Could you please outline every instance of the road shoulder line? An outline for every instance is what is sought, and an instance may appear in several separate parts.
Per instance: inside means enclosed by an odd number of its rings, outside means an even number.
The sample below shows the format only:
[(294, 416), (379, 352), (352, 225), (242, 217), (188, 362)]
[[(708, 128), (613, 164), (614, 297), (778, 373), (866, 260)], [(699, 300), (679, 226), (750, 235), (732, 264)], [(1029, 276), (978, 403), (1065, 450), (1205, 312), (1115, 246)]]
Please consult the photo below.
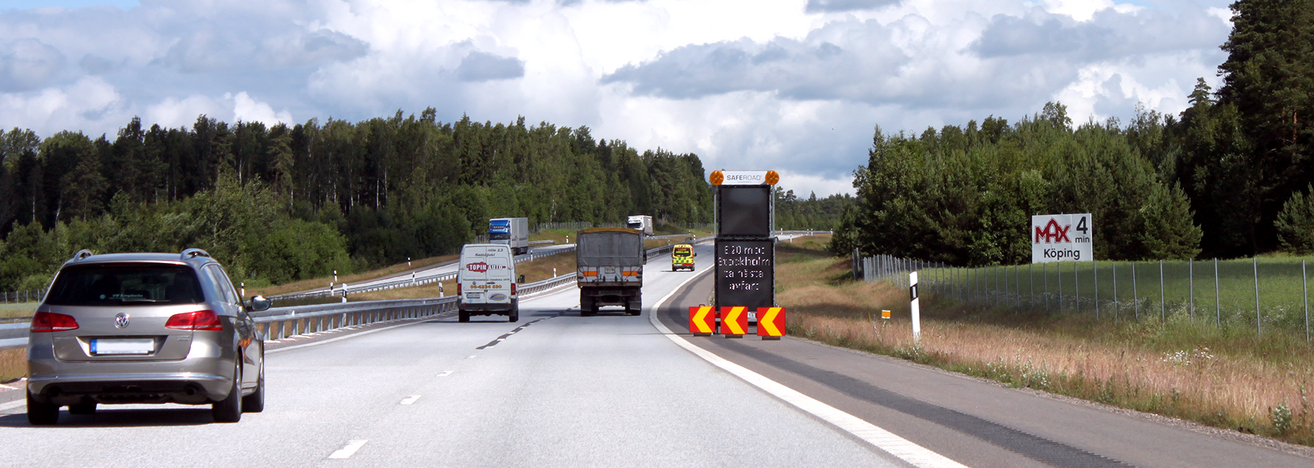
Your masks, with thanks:
[(966, 467), (961, 464), (896, 435), (857, 417), (822, 402), (732, 362), (693, 344), (673, 332), (661, 323), (656, 312), (680, 290), (690, 282), (715, 269), (709, 268), (693, 275), (658, 301), (649, 311), (650, 322), (671, 341), (697, 356), (729, 373), (791, 405), (841, 429), (885, 452), (917, 467)]

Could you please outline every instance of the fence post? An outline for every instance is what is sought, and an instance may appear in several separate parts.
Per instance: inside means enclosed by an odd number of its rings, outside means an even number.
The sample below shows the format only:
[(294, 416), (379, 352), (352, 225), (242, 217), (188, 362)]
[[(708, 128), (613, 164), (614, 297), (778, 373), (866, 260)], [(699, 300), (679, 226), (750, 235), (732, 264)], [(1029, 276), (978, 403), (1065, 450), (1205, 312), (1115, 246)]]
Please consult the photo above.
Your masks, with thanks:
[(1139, 298), (1137, 284), (1137, 278), (1135, 266), (1137, 264), (1133, 261), (1131, 265), (1132, 269), (1133, 296), (1134, 312), (1134, 316), (1135, 320), (1139, 321)]
[(1078, 272), (1079, 262), (1074, 262), (1074, 314), (1080, 314), (1080, 305), (1079, 282), (1079, 276)]
[(1188, 276), (1189, 278), (1188, 283), (1189, 305), (1189, 316), (1192, 322), (1194, 321), (1194, 304), (1193, 281), (1193, 259), (1188, 259)]
[(1118, 314), (1120, 310), (1120, 304), (1118, 301), (1117, 291), (1116, 262), (1111, 265), (1112, 276), (1113, 292), (1114, 320), (1115, 325), (1118, 318)]
[(1062, 266), (1063, 262), (1056, 262), (1056, 282), (1058, 286), (1058, 312), (1061, 314), (1063, 311), (1063, 299), (1062, 280), (1061, 276), (1062, 270)]
[(1262, 326), (1260, 313), (1259, 298), (1258, 273), (1257, 270), (1257, 257), (1252, 257), (1252, 262), (1254, 275), (1255, 295), (1255, 308), (1256, 314), (1257, 336), (1262, 336)]
[(1098, 265), (1096, 260), (1092, 257), (1092, 273), (1094, 281), (1094, 307), (1096, 320), (1098, 321), (1099, 317), (1099, 298), (1098, 291), (1099, 293), (1098, 282)]
[(1213, 264), (1215, 276), (1215, 287), (1216, 321), (1216, 327), (1221, 329), (1221, 305), (1219, 293), (1219, 277), (1217, 260), (1216, 256), (1213, 260)]
[(1306, 271), (1306, 261), (1302, 259), (1302, 287), (1304, 307), (1305, 323), (1305, 327), (1307, 343), (1310, 341), (1310, 332), (1308, 306), (1308, 287)]
[(1049, 300), (1048, 282), (1047, 269), (1047, 262), (1042, 264), (1042, 276), (1044, 283), (1044, 309), (1048, 312)]
[(1028, 263), (1029, 281), (1029, 305), (1034, 308), (1035, 303), (1034, 298), (1034, 276), (1033, 269), (1034, 263)]

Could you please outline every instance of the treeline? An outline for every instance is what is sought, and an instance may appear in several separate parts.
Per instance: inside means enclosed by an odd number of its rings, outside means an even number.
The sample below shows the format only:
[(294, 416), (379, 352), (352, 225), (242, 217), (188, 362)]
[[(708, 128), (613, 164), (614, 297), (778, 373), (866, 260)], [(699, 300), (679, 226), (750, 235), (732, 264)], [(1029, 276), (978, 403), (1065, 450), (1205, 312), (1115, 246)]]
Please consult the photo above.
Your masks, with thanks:
[(1175, 117), (1138, 106), (1134, 120), (1124, 125), (1116, 119), (1074, 127), (1062, 104), (1049, 103), (1041, 113), (1013, 124), (991, 115), (980, 123), (926, 130), (919, 136), (875, 134), (867, 165), (855, 171), (859, 203), (846, 213), (833, 248), (838, 253), (885, 253), (960, 264), (1020, 263), (1030, 261), (1029, 217), (1034, 214), (1091, 212), (1094, 217), (1096, 259), (1167, 259), (1248, 256), (1280, 249), (1304, 254), (1314, 250), (1314, 118), (1314, 26), (1314, 11), (1305, 3), (1286, 0), (1243, 0), (1232, 4), (1234, 29), (1223, 47), (1230, 57), (1218, 68), (1225, 81), (1216, 93), (1201, 78), (1189, 97), (1190, 107)]
[(65, 131), (44, 139), (25, 129), (0, 133), (0, 290), (43, 286), (58, 265), (82, 247), (98, 251), (178, 251), (185, 247), (204, 247), (227, 263), (238, 277), (277, 282), (452, 252), (486, 231), (489, 217), (530, 217), (531, 224), (562, 221), (623, 222), (627, 214), (648, 214), (672, 224), (711, 222), (711, 196), (700, 159), (694, 154), (674, 154), (661, 150), (639, 152), (622, 141), (594, 139), (587, 127), (526, 126), (523, 117), (511, 125), (473, 122), (468, 117), (452, 123), (437, 122), (432, 107), (418, 116), (401, 114), (354, 123), (340, 120), (268, 127), (258, 122), (224, 123), (201, 115), (191, 128), (146, 127), (135, 117), (112, 139)]
[(830, 230), (836, 227), (844, 212), (849, 206), (854, 204), (856, 199), (852, 195), (846, 194), (836, 194), (823, 198), (817, 198), (815, 193), (810, 193), (807, 199), (796, 196), (793, 190), (785, 190), (777, 186), (773, 190), (776, 228), (782, 230)]

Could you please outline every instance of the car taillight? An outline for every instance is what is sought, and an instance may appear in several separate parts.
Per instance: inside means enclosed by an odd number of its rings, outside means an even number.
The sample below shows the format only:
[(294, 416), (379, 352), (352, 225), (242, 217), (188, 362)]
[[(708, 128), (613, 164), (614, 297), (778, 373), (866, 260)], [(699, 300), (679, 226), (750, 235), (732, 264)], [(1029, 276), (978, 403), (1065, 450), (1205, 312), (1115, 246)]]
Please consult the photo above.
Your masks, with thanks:
[(57, 332), (75, 330), (80, 328), (74, 317), (64, 314), (45, 312), (38, 312), (34, 314), (30, 328), (30, 333)]
[(171, 329), (201, 331), (220, 331), (223, 329), (222, 324), (217, 314), (211, 310), (200, 310), (200, 311), (181, 313), (172, 315), (167, 321), (165, 327)]

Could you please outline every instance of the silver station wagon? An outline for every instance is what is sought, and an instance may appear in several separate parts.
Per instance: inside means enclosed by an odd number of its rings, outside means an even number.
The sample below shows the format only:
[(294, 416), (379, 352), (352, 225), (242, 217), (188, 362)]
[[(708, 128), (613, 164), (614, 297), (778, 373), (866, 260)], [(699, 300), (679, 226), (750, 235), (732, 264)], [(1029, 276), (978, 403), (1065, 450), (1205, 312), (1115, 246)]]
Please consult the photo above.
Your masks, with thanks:
[(155, 253), (127, 253), (94, 255), (85, 249), (63, 265), (33, 317), (28, 346), (27, 418), (32, 425), (56, 424), (61, 406), (68, 406), (69, 414), (94, 414), (98, 404), (163, 403), (210, 404), (216, 422), (238, 422), (243, 412), (261, 412), (264, 405), (264, 342), (247, 310), (266, 310), (270, 303), (259, 296), (244, 304), (222, 266), (203, 250), (188, 249), (179, 254)]

